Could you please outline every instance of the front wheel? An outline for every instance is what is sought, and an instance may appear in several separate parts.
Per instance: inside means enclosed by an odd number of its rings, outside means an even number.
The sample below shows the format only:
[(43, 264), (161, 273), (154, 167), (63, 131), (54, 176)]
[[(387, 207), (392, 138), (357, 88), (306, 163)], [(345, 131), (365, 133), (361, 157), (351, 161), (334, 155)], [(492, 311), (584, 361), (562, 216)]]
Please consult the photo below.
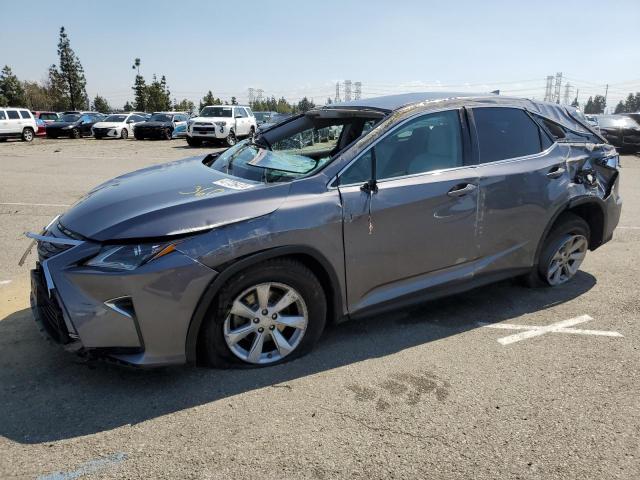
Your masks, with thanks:
[(526, 283), (531, 287), (544, 286), (550, 286), (555, 287), (568, 282), (575, 276), (586, 255), (589, 244), (590, 232), (589, 225), (580, 217), (571, 213), (565, 213), (558, 220), (545, 240), (540, 253), (538, 263), (525, 279)]
[(79, 129), (75, 128), (73, 128), (70, 134), (70, 138), (77, 139), (81, 138), (81, 134)]
[(233, 130), (230, 130), (229, 134), (228, 135), (225, 139), (226, 145), (230, 147), (234, 146), (236, 144), (237, 140), (235, 134)]
[(187, 144), (192, 147), (197, 147), (201, 146), (202, 140), (199, 138), (195, 138), (188, 136), (186, 137), (187, 141)]
[(25, 128), (22, 133), (22, 140), (26, 142), (30, 142), (32, 141), (34, 137), (34, 133), (33, 129), (29, 128)]
[(172, 138), (172, 133), (171, 129), (167, 128), (166, 128), (163, 133), (163, 138), (166, 140), (171, 140)]
[(125, 128), (123, 128), (120, 135), (121, 139), (125, 140), (128, 139), (128, 130)]
[(233, 367), (268, 366), (293, 359), (309, 352), (321, 335), (326, 321), (326, 299), (323, 288), (314, 274), (302, 264), (290, 259), (274, 259), (249, 268), (233, 277), (221, 291), (208, 313), (203, 326), (203, 342), (204, 352), (210, 365), (217, 367)]

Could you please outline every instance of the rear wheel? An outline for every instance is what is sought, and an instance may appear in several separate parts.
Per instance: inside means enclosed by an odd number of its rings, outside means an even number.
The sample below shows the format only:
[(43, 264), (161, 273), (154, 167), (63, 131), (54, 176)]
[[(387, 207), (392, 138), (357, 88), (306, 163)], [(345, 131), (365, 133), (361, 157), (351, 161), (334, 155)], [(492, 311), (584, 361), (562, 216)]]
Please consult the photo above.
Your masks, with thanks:
[(259, 264), (234, 276), (221, 291), (208, 313), (203, 328), (203, 348), (209, 364), (216, 367), (233, 367), (268, 366), (296, 358), (310, 351), (321, 335), (326, 321), (326, 300), (323, 289), (315, 275), (301, 263), (288, 259), (276, 259)]
[(121, 139), (125, 140), (128, 139), (128, 130), (125, 128), (123, 128), (120, 135)]
[(74, 139), (78, 139), (81, 138), (81, 134), (79, 129), (75, 128), (73, 128), (70, 134), (70, 137)]
[(172, 133), (171, 129), (167, 128), (163, 130), (163, 138), (166, 140), (171, 140), (172, 138)]
[(586, 255), (588, 249), (590, 233), (589, 225), (580, 217), (571, 213), (565, 213), (558, 220), (546, 238), (540, 253), (538, 263), (525, 279), (526, 283), (531, 287), (544, 286), (558, 286), (568, 282), (575, 276)]
[(26, 142), (30, 142), (32, 141), (34, 137), (34, 133), (33, 129), (29, 128), (25, 128), (22, 133), (22, 140)]
[(197, 147), (201, 146), (202, 142), (203, 141), (199, 138), (195, 138), (188, 136), (186, 137), (188, 145), (193, 147)]

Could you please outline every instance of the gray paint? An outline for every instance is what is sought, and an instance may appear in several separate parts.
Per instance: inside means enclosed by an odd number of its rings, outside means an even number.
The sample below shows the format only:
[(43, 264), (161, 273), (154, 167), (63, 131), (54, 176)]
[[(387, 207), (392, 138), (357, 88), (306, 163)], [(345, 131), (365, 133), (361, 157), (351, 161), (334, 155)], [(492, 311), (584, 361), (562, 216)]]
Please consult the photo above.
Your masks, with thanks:
[[(153, 167), (116, 178), (96, 188), (59, 219), (66, 228), (85, 237), (86, 241), (46, 261), (55, 293), (61, 299), (67, 319), (73, 326), (84, 348), (139, 347), (139, 353), (113, 355), (122, 360), (139, 365), (182, 363), (187, 357), (187, 333), (199, 310), (199, 303), (218, 274), (232, 270), (238, 258), (250, 263), (252, 256), (280, 247), (314, 257), (329, 267), (337, 297), (337, 317), (361, 314), (424, 294), (462, 290), (483, 281), (525, 272), (535, 263), (541, 241), (559, 212), (578, 202), (592, 202), (605, 214), (604, 242), (609, 239), (618, 221), (621, 203), (617, 190), (617, 171), (604, 165), (616, 152), (559, 106), (497, 96), (475, 97), (441, 93), (390, 97), (349, 103), (349, 108), (394, 110), (369, 133), (338, 154), (320, 173), (284, 184), (264, 184), (241, 180), (248, 188), (240, 190), (217, 185), (217, 181), (235, 178), (209, 169), (200, 157)], [(369, 195), (356, 186), (337, 186), (336, 177), (354, 159), (401, 122), (416, 115), (443, 110), (495, 105), (516, 107), (546, 116), (569, 128), (592, 135), (583, 143), (556, 143), (537, 155), (477, 165), (472, 151), (463, 167), (378, 181), (378, 190), (371, 199), (373, 232), (369, 234)], [(108, 272), (78, 265), (98, 251), (102, 243), (164, 238), (174, 235), (190, 235), (177, 246), (179, 250), (130, 272)], [(105, 300), (130, 295), (136, 308), (134, 320), (105, 305)], [(446, 192), (462, 182), (478, 186), (473, 192), (460, 197), (449, 197)], [(585, 170), (593, 171), (597, 180), (591, 187), (575, 180)], [(552, 180), (546, 173), (559, 166), (566, 171)]]

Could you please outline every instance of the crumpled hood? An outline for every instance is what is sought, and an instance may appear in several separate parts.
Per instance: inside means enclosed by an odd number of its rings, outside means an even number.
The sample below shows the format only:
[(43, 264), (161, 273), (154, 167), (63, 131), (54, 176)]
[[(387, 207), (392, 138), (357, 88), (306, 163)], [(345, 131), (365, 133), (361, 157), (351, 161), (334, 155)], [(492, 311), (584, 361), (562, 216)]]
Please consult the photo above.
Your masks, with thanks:
[(290, 184), (266, 184), (249, 181), (218, 172), (203, 164), (201, 156), (145, 168), (113, 179), (95, 188), (73, 205), (60, 219), (60, 223), (69, 230), (96, 241), (114, 241), (128, 239), (154, 238), (183, 234), (265, 215), (275, 211), (285, 199), (289, 191)]

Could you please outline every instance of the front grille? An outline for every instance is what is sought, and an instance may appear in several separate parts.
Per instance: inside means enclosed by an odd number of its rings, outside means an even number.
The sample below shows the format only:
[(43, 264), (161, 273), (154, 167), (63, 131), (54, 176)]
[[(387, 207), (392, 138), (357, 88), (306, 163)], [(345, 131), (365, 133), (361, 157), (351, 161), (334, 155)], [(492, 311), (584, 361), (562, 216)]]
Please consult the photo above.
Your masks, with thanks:
[(110, 129), (108, 128), (94, 128), (93, 130), (96, 135), (106, 136), (108, 133)]
[(209, 122), (195, 122), (195, 125), (208, 126), (212, 126), (213, 124)]
[[(68, 245), (42, 241), (37, 241), (37, 248), (39, 260), (41, 262), (71, 248), (74, 245)], [(77, 240), (83, 240), (83, 237), (70, 231), (61, 225), (60, 222), (57, 222), (42, 234), (45, 236)]]
[(55, 341), (62, 344), (66, 344), (72, 342), (61, 309), (53, 291), (50, 296), (44, 281), (42, 269), (38, 264), (36, 269), (32, 271), (32, 298), (35, 302), (32, 306), (35, 311), (36, 320), (51, 338)]
[(203, 133), (215, 132), (215, 127), (193, 127), (193, 131), (196, 132), (205, 132)]

